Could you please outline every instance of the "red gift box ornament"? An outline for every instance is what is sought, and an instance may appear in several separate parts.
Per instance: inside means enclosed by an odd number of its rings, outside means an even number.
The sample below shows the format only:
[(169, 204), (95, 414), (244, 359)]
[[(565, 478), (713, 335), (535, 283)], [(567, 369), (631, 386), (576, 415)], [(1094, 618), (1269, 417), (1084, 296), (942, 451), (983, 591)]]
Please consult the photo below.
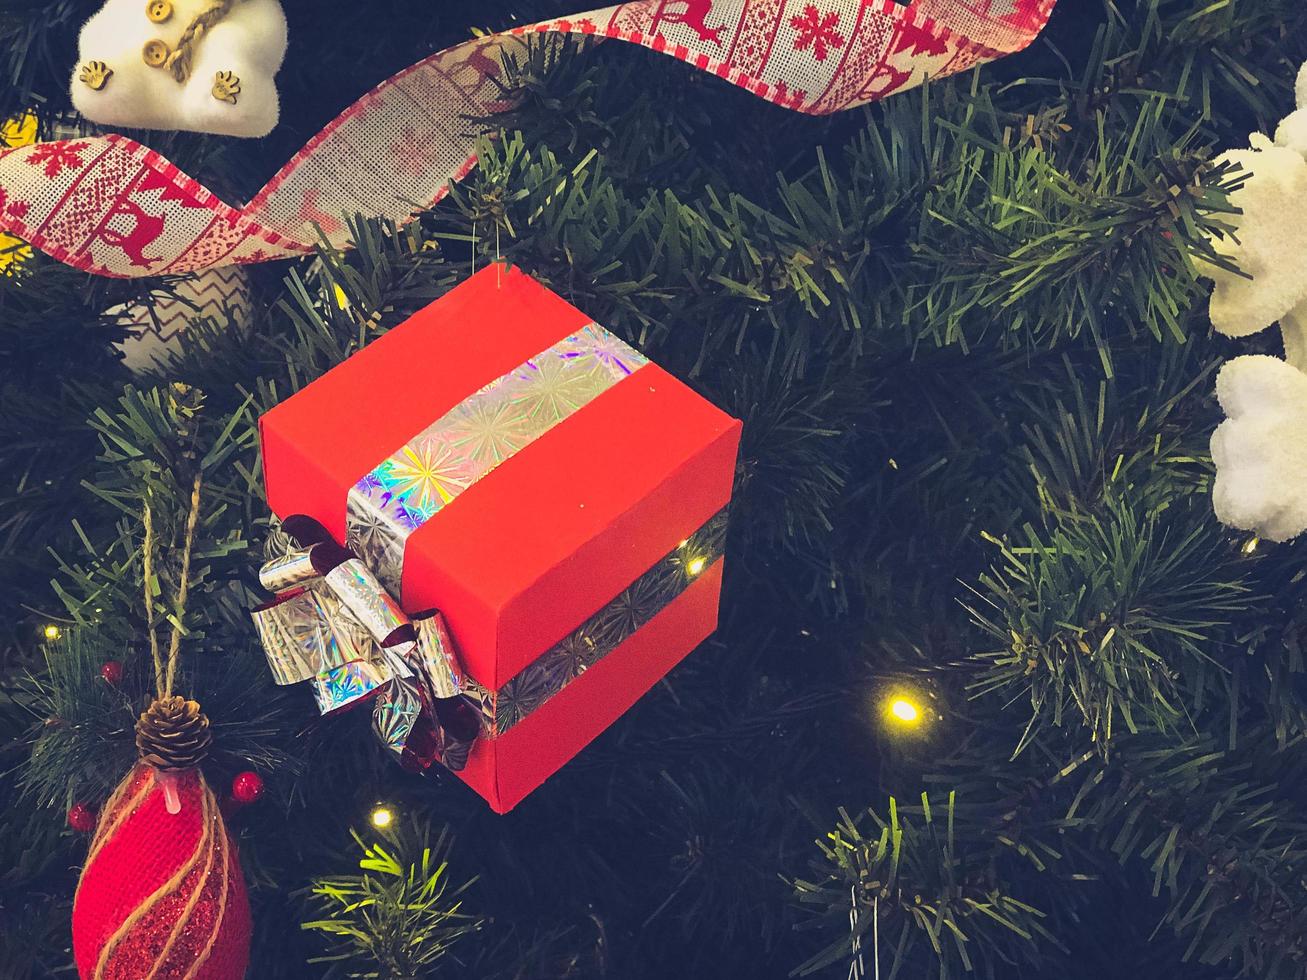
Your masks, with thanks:
[[(555, 294), (519, 271), (491, 266), (262, 416), (261, 425), (268, 502), (295, 541), (264, 568), (264, 581), (280, 596), (254, 614), (278, 684), (310, 680), (324, 713), (371, 698), (376, 731), (413, 768), (441, 760), (501, 812), (512, 807), (611, 723), (716, 627), (726, 523), (741, 425)], [(410, 615), (433, 608), (444, 615)]]

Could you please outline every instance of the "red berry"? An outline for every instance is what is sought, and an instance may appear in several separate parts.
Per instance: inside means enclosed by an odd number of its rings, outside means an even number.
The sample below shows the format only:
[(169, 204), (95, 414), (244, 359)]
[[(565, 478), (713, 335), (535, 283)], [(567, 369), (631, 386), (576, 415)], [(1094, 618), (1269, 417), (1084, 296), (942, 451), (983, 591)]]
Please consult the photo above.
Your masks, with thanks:
[(247, 771), (239, 774), (234, 777), (231, 788), (232, 798), (238, 803), (244, 805), (252, 804), (262, 796), (264, 789), (263, 779), (256, 773), (252, 771)]
[(104, 663), (100, 670), (102, 678), (109, 684), (116, 687), (120, 684), (123, 674), (123, 665), (120, 661), (112, 660)]
[(95, 828), (97, 820), (95, 813), (84, 804), (78, 803), (69, 810), (67, 816), (68, 825), (75, 831), (82, 833), (89, 833)]

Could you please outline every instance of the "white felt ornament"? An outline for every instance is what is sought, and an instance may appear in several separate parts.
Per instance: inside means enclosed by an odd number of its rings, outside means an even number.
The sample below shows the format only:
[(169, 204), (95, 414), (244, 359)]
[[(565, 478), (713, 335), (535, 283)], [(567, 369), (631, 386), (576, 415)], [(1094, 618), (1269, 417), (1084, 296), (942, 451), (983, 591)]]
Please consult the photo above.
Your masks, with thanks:
[(1243, 213), (1233, 216), (1235, 235), (1211, 240), (1217, 252), (1232, 259), (1248, 279), (1204, 263), (1203, 272), (1215, 281), (1210, 314), (1214, 329), (1231, 336), (1245, 336), (1280, 322), (1287, 359), (1258, 355), (1235, 357), (1223, 367), (1216, 382), (1218, 401), (1228, 417), (1212, 435), (1211, 450), (1217, 473), (1213, 491), (1214, 512), (1222, 522), (1279, 543), (1307, 532), (1307, 110), (1307, 68), (1304, 64), (1295, 84), (1298, 108), (1278, 125), (1273, 143), (1261, 133), (1251, 136), (1252, 149), (1231, 151), (1217, 158), (1237, 163), (1248, 175), (1244, 184), (1231, 195), (1231, 203)]
[(87, 118), (107, 126), (196, 131), (254, 138), (268, 134), (278, 121), (279, 103), (274, 79), (287, 48), (287, 26), (279, 0), (106, 0), (103, 7), (87, 21), (80, 35), (78, 63), (71, 82), (73, 104)]
[(1307, 64), (1303, 64), (1296, 81), (1296, 97), (1298, 109), (1281, 121), (1275, 134), (1275, 144), (1297, 151), (1307, 159)]
[(1212, 493), (1217, 517), (1227, 525), (1255, 532), (1271, 541), (1285, 541), (1307, 530), (1307, 387), (1307, 375), (1282, 359), (1264, 355), (1245, 355), (1233, 359), (1222, 367), (1215, 385), (1218, 399), (1228, 418), (1212, 434), (1211, 453), (1218, 472)]
[(1216, 281), (1209, 314), (1215, 330), (1230, 336), (1245, 336), (1270, 326), (1307, 296), (1307, 159), (1292, 149), (1274, 145), (1262, 134), (1253, 134), (1252, 149), (1227, 151), (1217, 158), (1217, 162), (1233, 162), (1249, 175), (1244, 184), (1230, 195), (1230, 203), (1243, 212), (1224, 218), (1234, 226), (1234, 234), (1211, 240), (1216, 252), (1233, 260), (1244, 276), (1201, 262), (1203, 274)]

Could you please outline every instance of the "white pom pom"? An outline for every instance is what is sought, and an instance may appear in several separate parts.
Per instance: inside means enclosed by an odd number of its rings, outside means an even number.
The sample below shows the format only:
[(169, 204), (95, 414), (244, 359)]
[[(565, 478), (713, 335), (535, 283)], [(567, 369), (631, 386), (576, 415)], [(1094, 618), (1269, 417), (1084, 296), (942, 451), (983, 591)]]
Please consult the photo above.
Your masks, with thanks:
[(1277, 127), (1274, 141), (1276, 145), (1290, 149), (1307, 158), (1307, 108), (1300, 108), (1286, 117)]
[(79, 60), (71, 82), (73, 103), (86, 118), (108, 126), (187, 130), (248, 137), (264, 136), (278, 123), (279, 103), (274, 79), (287, 47), (287, 26), (279, 0), (237, 0), (214, 25), (196, 35), (190, 72), (185, 81), (178, 81), (162, 59), (174, 52), (190, 24), (215, 5), (211, 0), (108, 0), (84, 25), (79, 42)]
[(1277, 357), (1250, 355), (1233, 358), (1220, 371), (1216, 384), (1217, 397), (1229, 418), (1216, 429), (1211, 440), (1211, 451), (1217, 471), (1213, 492), (1215, 515), (1225, 524), (1254, 532), (1270, 541), (1285, 541), (1307, 531), (1307, 376)]
[(1299, 108), (1307, 108), (1307, 62), (1305, 62), (1301, 68), (1297, 77), (1295, 89), (1296, 95), (1296, 103)]
[(1232, 259), (1248, 279), (1200, 261), (1200, 272), (1216, 282), (1209, 311), (1214, 328), (1230, 336), (1243, 336), (1268, 327), (1307, 296), (1307, 159), (1289, 148), (1272, 146), (1265, 149), (1228, 151), (1219, 157), (1217, 162), (1233, 162), (1249, 173), (1242, 187), (1231, 195), (1231, 203), (1243, 213), (1224, 217), (1235, 229), (1235, 235), (1211, 239), (1217, 253)]

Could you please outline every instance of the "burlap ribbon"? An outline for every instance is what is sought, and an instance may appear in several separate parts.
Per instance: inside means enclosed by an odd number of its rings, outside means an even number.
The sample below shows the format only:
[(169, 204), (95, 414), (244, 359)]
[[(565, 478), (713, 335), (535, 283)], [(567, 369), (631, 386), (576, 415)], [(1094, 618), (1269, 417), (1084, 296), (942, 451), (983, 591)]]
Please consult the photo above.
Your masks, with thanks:
[[(44, 143), (0, 152), (0, 228), (73, 267), (115, 277), (156, 276), (310, 254), (321, 239), (335, 249), (348, 246), (351, 232), (343, 216), (358, 214), (402, 222), (443, 197), (474, 166), (478, 127), (468, 121), (504, 108), (506, 61), (525, 62), (527, 35), (612, 39), (648, 47), (788, 109), (819, 115), (846, 110), (1019, 51), (1038, 36), (1056, 0), (712, 0), (637, 0), (463, 42), (427, 57), (376, 86), (325, 127), (245, 206), (232, 206), (153, 150), (119, 133)], [(703, 98), (718, 98), (716, 90), (704, 87)]]

